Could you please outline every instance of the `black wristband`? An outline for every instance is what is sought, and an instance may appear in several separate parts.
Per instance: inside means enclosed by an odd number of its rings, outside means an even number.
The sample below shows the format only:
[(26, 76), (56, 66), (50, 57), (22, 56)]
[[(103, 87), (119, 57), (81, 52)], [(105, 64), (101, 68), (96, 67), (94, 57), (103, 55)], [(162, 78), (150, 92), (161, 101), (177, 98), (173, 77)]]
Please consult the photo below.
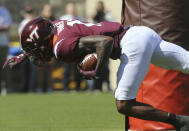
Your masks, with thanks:
[(176, 114), (168, 113), (168, 118), (165, 122), (173, 125), (176, 129), (180, 128), (180, 125), (178, 120), (177, 119)]

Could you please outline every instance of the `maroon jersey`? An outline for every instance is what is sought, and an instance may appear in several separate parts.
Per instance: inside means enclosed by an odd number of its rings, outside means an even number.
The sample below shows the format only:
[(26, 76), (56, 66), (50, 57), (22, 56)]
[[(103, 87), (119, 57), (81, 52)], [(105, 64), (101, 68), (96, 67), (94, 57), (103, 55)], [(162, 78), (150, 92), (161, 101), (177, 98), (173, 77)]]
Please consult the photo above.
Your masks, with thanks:
[(82, 37), (93, 35), (101, 35), (110, 36), (114, 38), (114, 44), (112, 52), (110, 57), (113, 59), (116, 59), (120, 57), (121, 50), (119, 44), (120, 40), (125, 32), (125, 30), (123, 26), (118, 23), (114, 22), (103, 22), (96, 24), (89, 23), (85, 22), (82, 22), (78, 20), (66, 20), (68, 21), (62, 20), (57, 20), (52, 23), (55, 25), (54, 40), (53, 45), (54, 43), (54, 53), (57, 59), (63, 61), (68, 62), (72, 62), (79, 58), (79, 56), (74, 55), (76, 54), (75, 51), (77, 47), (79, 39)]

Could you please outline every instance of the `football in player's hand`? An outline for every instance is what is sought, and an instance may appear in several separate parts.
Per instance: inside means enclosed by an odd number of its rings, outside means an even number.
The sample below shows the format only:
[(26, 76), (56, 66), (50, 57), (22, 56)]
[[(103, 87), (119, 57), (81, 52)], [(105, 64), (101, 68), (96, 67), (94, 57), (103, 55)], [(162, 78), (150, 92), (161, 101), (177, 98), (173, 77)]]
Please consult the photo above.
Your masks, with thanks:
[(82, 61), (81, 61), (80, 65), (82, 70), (86, 71), (90, 71), (95, 70), (97, 62), (97, 54), (95, 53), (90, 54), (86, 55)]

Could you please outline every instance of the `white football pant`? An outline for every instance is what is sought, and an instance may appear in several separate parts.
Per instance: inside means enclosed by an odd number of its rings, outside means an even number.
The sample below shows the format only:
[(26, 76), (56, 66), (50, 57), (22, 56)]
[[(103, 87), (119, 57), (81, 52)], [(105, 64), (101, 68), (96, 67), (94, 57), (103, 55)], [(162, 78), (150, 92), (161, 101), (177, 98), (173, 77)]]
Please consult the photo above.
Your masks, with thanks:
[(184, 73), (189, 73), (189, 52), (179, 46), (163, 40), (161, 38), (158, 34), (151, 29), (147, 27), (143, 26), (132, 26), (126, 33), (123, 37), (120, 43), (121, 49), (122, 47), (121, 58), (120, 56), (121, 61), (119, 69), (117, 73), (117, 87), (115, 91), (115, 98), (118, 100), (126, 100), (135, 99), (137, 95), (139, 88), (147, 73), (149, 68), (150, 63), (163, 68), (171, 70), (178, 70)]

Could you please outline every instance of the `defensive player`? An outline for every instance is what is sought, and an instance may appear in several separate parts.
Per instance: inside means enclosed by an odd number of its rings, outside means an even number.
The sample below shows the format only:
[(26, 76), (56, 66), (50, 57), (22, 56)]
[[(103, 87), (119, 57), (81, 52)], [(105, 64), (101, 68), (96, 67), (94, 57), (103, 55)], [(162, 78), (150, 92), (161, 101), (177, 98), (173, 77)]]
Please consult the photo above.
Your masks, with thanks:
[(58, 20), (52, 23), (45, 19), (40, 17), (38, 17), (29, 22), (24, 28), (21, 34), (21, 42), (23, 50), (22, 54), (7, 61), (6, 60), (5, 67), (7, 64), (11, 67), (15, 66), (16, 64), (21, 63), (24, 59), (28, 58), (35, 63), (39, 65), (48, 61), (54, 56), (57, 60), (69, 62), (80, 61), (87, 54), (96, 52), (98, 57), (96, 69), (92, 71), (84, 71), (80, 69), (80, 73), (88, 79), (96, 77), (99, 77), (108, 58), (116, 59), (120, 58), (121, 62), (117, 75), (117, 87), (115, 91), (116, 104), (119, 112), (123, 114), (145, 120), (158, 121), (174, 125), (177, 131), (189, 131), (189, 116), (183, 116), (170, 113), (157, 109), (149, 105), (142, 103), (136, 101), (137, 92), (149, 68), (150, 62), (160, 67), (173, 70), (178, 70), (184, 73), (189, 73), (189, 52), (177, 45), (162, 40), (160, 36), (151, 29), (143, 26), (138, 26), (124, 27), (118, 23), (112, 22), (103, 22), (96, 24), (87, 23), (76, 20), (70, 20), (66, 21)]

